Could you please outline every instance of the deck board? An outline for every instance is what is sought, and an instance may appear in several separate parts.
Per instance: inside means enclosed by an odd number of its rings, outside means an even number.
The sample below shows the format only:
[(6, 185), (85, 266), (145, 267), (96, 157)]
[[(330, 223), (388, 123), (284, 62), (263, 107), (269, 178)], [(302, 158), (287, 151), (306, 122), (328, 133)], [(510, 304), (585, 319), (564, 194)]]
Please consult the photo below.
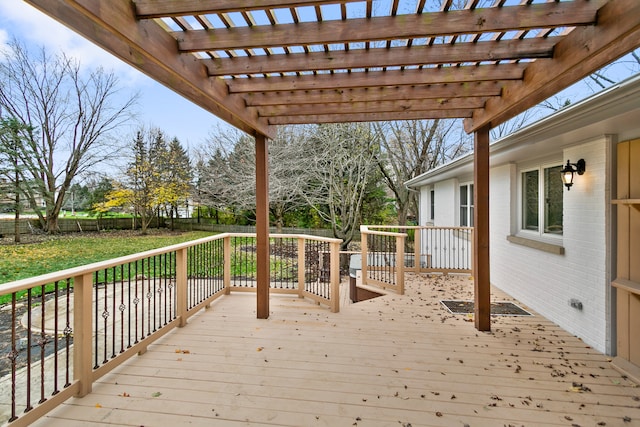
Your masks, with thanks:
[[(339, 314), (292, 296), (271, 296), (269, 320), (256, 320), (254, 295), (233, 293), (191, 318), (187, 326), (171, 333), (150, 346), (148, 350), (99, 380), (89, 396), (73, 399), (34, 425), (46, 426), (103, 425), (160, 426), (171, 425), (396, 426), (472, 426), (519, 425), (534, 426), (640, 425), (640, 388), (610, 367), (610, 360), (538, 314), (530, 317), (492, 317), (492, 333), (477, 332), (470, 316), (449, 314), (439, 303), (440, 299), (472, 299), (473, 282), (465, 278), (408, 275), (405, 296), (389, 295), (355, 304), (343, 304)], [(494, 288), (493, 300), (513, 300)]]

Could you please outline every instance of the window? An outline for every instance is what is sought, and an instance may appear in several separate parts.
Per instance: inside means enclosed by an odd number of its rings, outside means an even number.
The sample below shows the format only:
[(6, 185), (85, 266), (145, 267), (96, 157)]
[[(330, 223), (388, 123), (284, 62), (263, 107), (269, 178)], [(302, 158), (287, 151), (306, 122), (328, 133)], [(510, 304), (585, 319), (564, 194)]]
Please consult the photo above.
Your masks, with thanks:
[(523, 196), (523, 219), (522, 221), (523, 229), (530, 230), (538, 230), (539, 194), (539, 170), (531, 170), (523, 173), (523, 188), (522, 192)]
[(430, 219), (433, 220), (435, 219), (435, 190), (431, 189), (433, 190), (430, 190)]
[[(562, 235), (563, 231), (562, 214), (563, 216), (563, 186), (560, 175), (561, 165), (546, 167), (526, 171), (522, 173), (522, 229), (537, 232), (540, 234), (551, 234)], [(542, 217), (543, 223), (539, 223)]]
[(468, 226), (473, 227), (474, 205), (474, 188), (473, 184), (466, 184), (460, 186), (460, 226)]

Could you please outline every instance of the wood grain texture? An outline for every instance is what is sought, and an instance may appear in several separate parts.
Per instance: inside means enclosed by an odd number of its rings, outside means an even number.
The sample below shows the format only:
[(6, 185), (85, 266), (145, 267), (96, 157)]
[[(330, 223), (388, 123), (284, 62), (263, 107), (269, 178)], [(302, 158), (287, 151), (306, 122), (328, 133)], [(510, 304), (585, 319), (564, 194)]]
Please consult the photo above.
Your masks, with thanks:
[[(625, 425), (623, 417), (640, 420), (636, 399), (640, 398), (640, 389), (610, 366), (609, 359), (539, 315), (531, 317), (491, 317), (493, 333), (476, 332), (469, 317), (449, 314), (439, 303), (440, 299), (473, 299), (473, 281), (465, 276), (434, 276), (430, 278), (408, 274), (405, 295), (388, 295), (355, 304), (346, 304), (335, 314), (294, 297), (273, 296), (268, 320), (255, 319), (255, 295), (236, 294), (217, 300), (211, 309), (191, 318), (189, 324), (150, 346), (148, 351), (101, 379), (87, 397), (73, 399), (34, 425), (139, 425), (152, 426), (177, 425), (387, 426), (392, 425), (472, 426), (519, 425)], [(497, 289), (492, 290), (493, 300), (511, 300)]]

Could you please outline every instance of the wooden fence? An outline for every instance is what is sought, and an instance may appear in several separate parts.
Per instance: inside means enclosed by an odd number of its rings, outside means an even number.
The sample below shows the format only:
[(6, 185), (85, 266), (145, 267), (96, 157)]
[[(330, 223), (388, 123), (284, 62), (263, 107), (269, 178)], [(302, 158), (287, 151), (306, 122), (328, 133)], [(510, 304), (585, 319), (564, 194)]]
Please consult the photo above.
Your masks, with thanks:
[[(98, 231), (109, 230), (139, 229), (141, 224), (139, 219), (125, 218), (83, 218), (79, 219), (63, 218), (59, 218), (58, 223), (61, 233)], [(41, 225), (38, 219), (25, 218), (19, 220), (20, 234), (35, 234), (42, 233)], [(15, 219), (0, 219), (0, 236), (13, 236), (15, 232)], [(164, 227), (169, 220), (162, 218), (154, 218), (149, 225), (150, 228)]]

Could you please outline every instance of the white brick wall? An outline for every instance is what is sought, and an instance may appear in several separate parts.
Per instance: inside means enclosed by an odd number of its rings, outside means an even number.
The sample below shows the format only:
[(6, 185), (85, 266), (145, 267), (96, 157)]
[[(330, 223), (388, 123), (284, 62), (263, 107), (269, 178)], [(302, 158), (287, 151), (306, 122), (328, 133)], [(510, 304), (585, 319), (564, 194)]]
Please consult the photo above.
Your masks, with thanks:
[(450, 179), (440, 182), (434, 184), (436, 201), (435, 208), (435, 215), (434, 224), (438, 226), (448, 227), (449, 226), (459, 226), (457, 211), (459, 207), (457, 202), (458, 186), (458, 179)]
[[(582, 176), (577, 176), (570, 191), (564, 190), (563, 226), (562, 244), (565, 250), (565, 255), (557, 255), (512, 243), (506, 240), (515, 222), (513, 209), (516, 173), (513, 165), (500, 166), (491, 170), (491, 282), (533, 309), (570, 332), (582, 338), (586, 343), (603, 352), (609, 352), (607, 332), (607, 301), (606, 292), (608, 285), (607, 273), (605, 208), (607, 203), (605, 189), (607, 144), (605, 138), (571, 147), (563, 152), (563, 159), (575, 162), (580, 158), (585, 158), (587, 172)], [(577, 299), (583, 303), (583, 311), (568, 306), (571, 298)]]
[[(606, 219), (608, 174), (606, 167), (608, 149), (607, 138), (603, 137), (570, 147), (556, 157), (575, 162), (581, 158), (585, 158), (587, 172), (581, 176), (577, 176), (570, 191), (564, 190), (563, 224), (564, 230), (561, 243), (565, 251), (563, 256), (509, 242), (506, 237), (518, 232), (518, 167), (513, 163), (492, 168), (490, 177), (491, 279), (492, 284), (508, 293), (526, 305), (582, 339), (589, 345), (605, 353), (611, 353), (608, 319), (610, 309), (608, 295), (609, 286), (607, 248), (607, 223)], [(435, 226), (458, 226), (458, 179), (449, 179), (435, 184)], [(427, 220), (429, 209), (429, 188), (421, 194), (421, 223)], [(570, 299), (578, 299), (583, 305), (582, 311), (569, 306)]]

